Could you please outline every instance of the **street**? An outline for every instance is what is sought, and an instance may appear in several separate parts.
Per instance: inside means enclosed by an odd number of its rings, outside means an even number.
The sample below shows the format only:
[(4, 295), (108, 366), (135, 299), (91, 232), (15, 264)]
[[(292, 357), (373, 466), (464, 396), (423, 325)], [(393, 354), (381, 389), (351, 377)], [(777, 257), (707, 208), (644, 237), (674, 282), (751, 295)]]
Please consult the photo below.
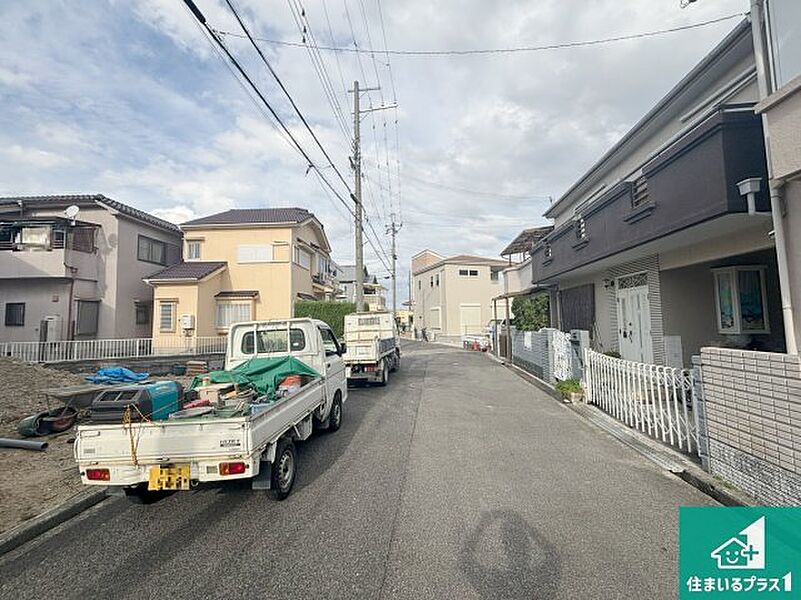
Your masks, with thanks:
[(0, 560), (0, 598), (198, 598), (675, 598), (677, 564), (677, 508), (681, 505), (713, 505), (713, 500), (647, 461), (483, 354), (412, 342), (406, 344), (400, 372), (393, 374), (388, 386), (351, 389), (341, 430), (333, 434), (317, 434), (299, 446), (300, 468), (294, 492), (285, 502), (276, 502), (244, 485), (177, 493), (149, 506), (136, 506), (121, 498), (110, 499)]

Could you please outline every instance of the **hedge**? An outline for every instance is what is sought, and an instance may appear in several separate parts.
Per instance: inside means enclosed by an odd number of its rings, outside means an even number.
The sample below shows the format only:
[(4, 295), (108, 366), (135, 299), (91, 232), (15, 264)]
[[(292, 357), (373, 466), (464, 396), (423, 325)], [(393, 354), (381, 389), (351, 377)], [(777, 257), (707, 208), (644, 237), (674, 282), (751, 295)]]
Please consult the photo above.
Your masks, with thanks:
[(295, 303), (295, 317), (307, 317), (321, 320), (327, 323), (338, 337), (344, 336), (344, 319), (345, 315), (353, 313), (356, 311), (355, 303), (332, 301), (297, 300)]

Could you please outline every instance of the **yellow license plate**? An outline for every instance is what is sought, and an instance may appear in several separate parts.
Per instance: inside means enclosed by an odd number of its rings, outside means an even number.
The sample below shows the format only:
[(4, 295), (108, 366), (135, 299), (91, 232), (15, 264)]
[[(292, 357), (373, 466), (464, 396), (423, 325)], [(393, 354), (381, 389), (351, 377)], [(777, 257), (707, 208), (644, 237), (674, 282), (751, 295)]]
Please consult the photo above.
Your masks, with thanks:
[(172, 466), (159, 466), (150, 468), (149, 475), (148, 490), (188, 490), (190, 487), (190, 465), (176, 465)]

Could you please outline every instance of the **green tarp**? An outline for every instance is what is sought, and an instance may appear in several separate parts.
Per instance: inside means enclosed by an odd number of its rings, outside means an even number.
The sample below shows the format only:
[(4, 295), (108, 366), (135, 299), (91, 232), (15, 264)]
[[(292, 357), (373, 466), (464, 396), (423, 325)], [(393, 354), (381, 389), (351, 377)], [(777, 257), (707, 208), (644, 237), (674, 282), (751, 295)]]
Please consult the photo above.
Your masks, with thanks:
[(320, 377), (319, 373), (301, 361), (290, 356), (275, 358), (253, 358), (228, 371), (214, 371), (195, 376), (190, 387), (194, 389), (201, 386), (204, 379), (208, 378), (212, 384), (225, 383), (235, 383), (241, 386), (251, 385), (259, 395), (273, 395), (277, 387), (284, 378), (292, 374)]

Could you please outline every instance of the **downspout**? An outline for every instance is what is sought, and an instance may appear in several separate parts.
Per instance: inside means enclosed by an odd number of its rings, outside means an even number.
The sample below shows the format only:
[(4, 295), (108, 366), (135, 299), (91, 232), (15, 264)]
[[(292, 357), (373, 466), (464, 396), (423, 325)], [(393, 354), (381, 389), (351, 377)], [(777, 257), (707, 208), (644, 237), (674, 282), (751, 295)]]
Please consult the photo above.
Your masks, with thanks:
[[(786, 349), (788, 354), (798, 354), (797, 343), (795, 335), (794, 314), (790, 289), (789, 274), (784, 223), (783, 204), (783, 183), (774, 180), (770, 149), (770, 137), (767, 116), (763, 111), (761, 116), (768, 175), (768, 179), (777, 261)], [(764, 100), (772, 91), (769, 75), (769, 69), (765, 49), (765, 40), (763, 27), (764, 15), (764, 0), (751, 0), (751, 24), (760, 99)]]

